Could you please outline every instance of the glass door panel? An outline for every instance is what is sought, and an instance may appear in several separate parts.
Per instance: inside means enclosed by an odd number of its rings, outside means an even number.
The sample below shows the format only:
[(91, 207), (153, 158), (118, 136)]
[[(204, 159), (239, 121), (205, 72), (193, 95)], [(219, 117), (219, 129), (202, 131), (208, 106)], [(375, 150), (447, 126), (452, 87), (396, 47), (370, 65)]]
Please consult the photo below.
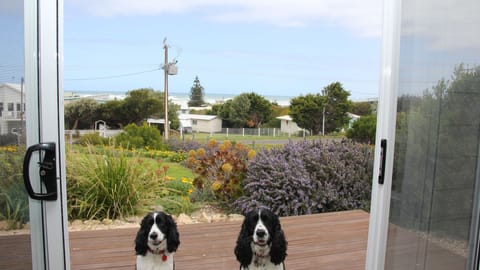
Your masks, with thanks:
[(478, 14), (480, 7), (478, 0), (467, 0), (459, 2), (445, 1), (424, 1), (404, 0), (401, 7), (401, 28), (398, 75), (395, 146), (392, 177), (387, 246), (386, 246), (385, 269), (475, 269), (477, 236), (478, 228), (478, 198), (475, 191), (479, 189), (478, 167), (479, 163), (480, 124), (480, 39)]
[[(0, 175), (0, 225), (0, 269), (69, 269), (68, 240), (66, 213), (66, 198), (63, 126), (63, 90), (60, 79), (62, 75), (62, 20), (63, 1), (11, 0), (0, 2), (0, 32), (4, 38), (0, 46)], [(24, 162), (24, 157), (29, 155), (29, 150), (35, 149), (39, 146), (49, 145), (48, 150), (32, 151), (30, 163)], [(54, 189), (57, 191), (55, 196), (42, 196)], [(26, 187), (38, 195), (26, 195)]]
[[(11, 1), (1, 1), (0, 6), (0, 35), (4, 37), (0, 49), (0, 269), (32, 269), (29, 207), (28, 196), (24, 187), (22, 173), (23, 158), (25, 154), (26, 145), (25, 122), (25, 79), (24, 57), (25, 53), (24, 44), (24, 0), (13, 0)], [(20, 253), (11, 257), (12, 247)]]

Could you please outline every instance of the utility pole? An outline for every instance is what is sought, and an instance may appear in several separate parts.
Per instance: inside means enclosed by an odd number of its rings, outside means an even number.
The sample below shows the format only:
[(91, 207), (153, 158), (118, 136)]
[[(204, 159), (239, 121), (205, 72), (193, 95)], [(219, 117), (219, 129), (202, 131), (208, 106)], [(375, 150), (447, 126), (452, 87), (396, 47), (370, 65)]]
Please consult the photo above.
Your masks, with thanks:
[(168, 141), (169, 137), (169, 130), (168, 109), (168, 76), (171, 75), (176, 75), (177, 73), (177, 68), (176, 66), (177, 60), (174, 59), (174, 61), (170, 63), (168, 61), (168, 47), (167, 38), (164, 38), (163, 45), (163, 47), (165, 51), (165, 57), (163, 69), (164, 69), (164, 107), (165, 111), (164, 122), (164, 142)]
[(325, 98), (324, 103), (322, 117), (322, 136), (325, 136), (325, 121), (326, 107), (328, 103), (328, 92), (324, 89), (322, 92), (322, 94)]
[(169, 137), (169, 131), (168, 110), (168, 73), (169, 69), (168, 56), (168, 45), (165, 38), (163, 43), (163, 47), (165, 51), (164, 72), (164, 114), (165, 112), (164, 121), (164, 142), (168, 141)]

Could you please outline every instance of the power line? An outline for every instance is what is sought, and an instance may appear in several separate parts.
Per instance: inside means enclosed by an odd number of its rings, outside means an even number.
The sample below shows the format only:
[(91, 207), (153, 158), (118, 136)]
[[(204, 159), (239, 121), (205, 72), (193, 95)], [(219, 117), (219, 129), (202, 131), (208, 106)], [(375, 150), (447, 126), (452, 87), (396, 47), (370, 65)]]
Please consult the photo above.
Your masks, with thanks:
[(67, 78), (64, 80), (68, 81), (72, 81), (91, 80), (99, 80), (108, 79), (119, 78), (124, 77), (133, 76), (145, 73), (153, 72), (162, 69), (160, 68), (154, 68), (156, 69), (147, 70), (138, 72), (122, 74), (117, 75), (103, 76), (98, 77), (82, 78)]

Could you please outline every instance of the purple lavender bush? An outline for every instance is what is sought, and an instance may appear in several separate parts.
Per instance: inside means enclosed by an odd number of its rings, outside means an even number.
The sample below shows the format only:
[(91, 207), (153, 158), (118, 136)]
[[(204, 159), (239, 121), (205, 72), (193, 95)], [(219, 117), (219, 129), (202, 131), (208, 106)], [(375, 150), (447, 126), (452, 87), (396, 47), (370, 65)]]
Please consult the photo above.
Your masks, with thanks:
[(265, 206), (271, 208), (276, 214), (281, 216), (298, 215), (354, 209), (368, 209), (370, 200), (373, 157), (372, 150), (369, 146), (345, 140), (325, 143), (312, 141), (290, 142), (282, 148), (266, 149), (259, 151), (250, 164), (243, 185), (244, 195), (235, 201), (235, 207), (243, 213), (259, 206)]
[(168, 140), (167, 145), (168, 150), (173, 151), (179, 151), (188, 152), (191, 150), (195, 150), (203, 146), (203, 144), (196, 141), (190, 140), (184, 140), (176, 138), (171, 138), (173, 139)]

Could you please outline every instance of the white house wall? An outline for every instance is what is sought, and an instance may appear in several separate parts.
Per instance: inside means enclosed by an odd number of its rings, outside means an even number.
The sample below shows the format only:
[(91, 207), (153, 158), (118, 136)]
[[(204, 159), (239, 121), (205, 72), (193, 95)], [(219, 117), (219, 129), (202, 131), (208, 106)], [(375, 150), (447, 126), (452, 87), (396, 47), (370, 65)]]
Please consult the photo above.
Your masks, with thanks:
[[(22, 102), (21, 97), (21, 91), (15, 88), (20, 88), (20, 85), (1, 84), (0, 87), (0, 102), (3, 103), (3, 109), (0, 113), (0, 134), (5, 134), (9, 133), (11, 128), (19, 126), (21, 118), (21, 110), (17, 110), (19, 105)], [(13, 110), (9, 111), (9, 104), (13, 103)]]
[(217, 118), (216, 119), (210, 120), (208, 120), (192, 119), (192, 130), (195, 132), (204, 132), (209, 133), (213, 132), (213, 133), (222, 131), (221, 130), (221, 120)]
[(281, 121), (281, 131), (282, 133), (286, 133), (290, 135), (296, 134), (300, 131), (303, 130), (298, 127), (298, 126), (294, 121), (282, 120)]

